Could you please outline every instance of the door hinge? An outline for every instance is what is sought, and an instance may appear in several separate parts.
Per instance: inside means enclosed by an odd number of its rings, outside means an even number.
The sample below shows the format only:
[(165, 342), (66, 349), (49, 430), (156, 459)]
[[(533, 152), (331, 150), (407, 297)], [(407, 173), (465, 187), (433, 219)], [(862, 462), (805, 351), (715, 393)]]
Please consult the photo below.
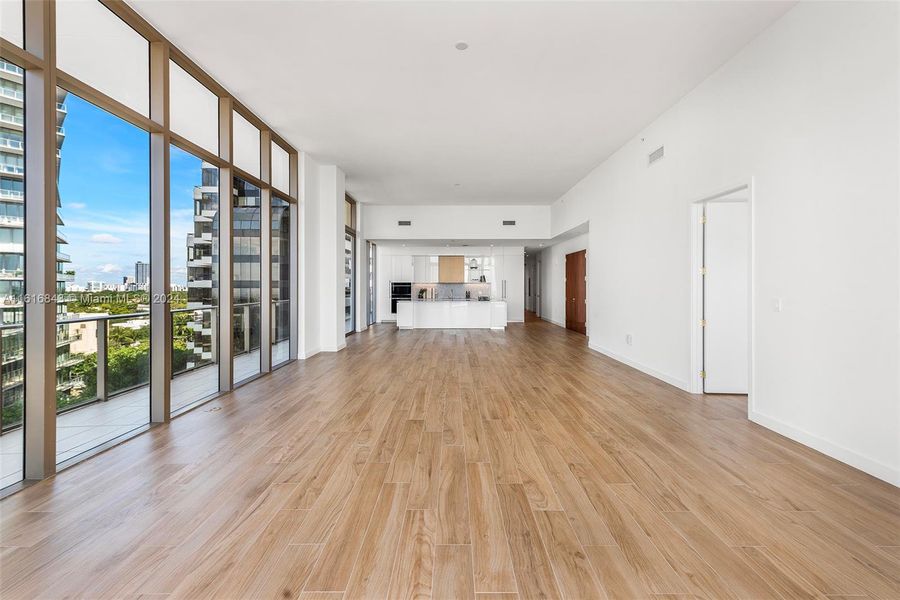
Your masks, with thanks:
[(700, 272), (701, 275), (706, 275), (707, 273), (707, 269), (704, 265), (704, 267), (701, 267), (699, 272)]
[(706, 374), (705, 370), (700, 372), (700, 376), (703, 380), (704, 379), (706, 378)]
[(700, 326), (702, 327), (706, 327), (707, 323), (707, 320), (705, 319), (701, 319), (700, 322)]
[(705, 224), (707, 223), (707, 219), (706, 215), (702, 215), (700, 218), (700, 224)]

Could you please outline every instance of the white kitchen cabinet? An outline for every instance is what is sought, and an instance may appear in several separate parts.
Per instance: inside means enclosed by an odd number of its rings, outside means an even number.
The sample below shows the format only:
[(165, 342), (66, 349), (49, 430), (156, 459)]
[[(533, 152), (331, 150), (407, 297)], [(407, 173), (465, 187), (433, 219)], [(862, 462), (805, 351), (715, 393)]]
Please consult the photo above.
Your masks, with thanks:
[(412, 282), (419, 283), (429, 283), (436, 280), (435, 274), (432, 274), (432, 257), (428, 256), (415, 256), (413, 259), (413, 277)]
[(518, 247), (513, 249), (508, 248), (504, 258), (505, 299), (507, 303), (507, 315), (509, 321), (519, 322), (524, 321), (525, 300), (524, 279), (524, 248)]
[(413, 257), (408, 255), (396, 255), (391, 257), (391, 282), (413, 282), (414, 278), (414, 272)]
[(493, 299), (505, 301), (508, 321), (513, 322), (524, 322), (524, 247), (499, 247), (493, 249), (493, 255), (486, 258), (486, 267), (489, 273), (488, 280), (491, 285), (491, 295)]

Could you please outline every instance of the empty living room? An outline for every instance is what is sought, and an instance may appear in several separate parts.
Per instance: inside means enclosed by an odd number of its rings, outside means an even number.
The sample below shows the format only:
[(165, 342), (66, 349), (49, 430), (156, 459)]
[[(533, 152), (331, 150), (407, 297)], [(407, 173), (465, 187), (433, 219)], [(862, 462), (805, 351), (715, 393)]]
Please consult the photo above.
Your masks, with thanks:
[(900, 1), (746, 0), (0, 0), (0, 599), (588, 600), (900, 600)]

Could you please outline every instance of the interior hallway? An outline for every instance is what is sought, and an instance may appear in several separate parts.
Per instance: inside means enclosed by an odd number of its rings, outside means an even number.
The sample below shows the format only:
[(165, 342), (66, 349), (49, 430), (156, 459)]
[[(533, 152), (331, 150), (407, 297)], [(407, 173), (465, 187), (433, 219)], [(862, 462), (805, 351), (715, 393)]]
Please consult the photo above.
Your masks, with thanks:
[(587, 349), (585, 337), (539, 320), (505, 331), (399, 331), (385, 324), (347, 338), (347, 350), (292, 364), (4, 500), (0, 528), (3, 598), (127, 596), (158, 593), (161, 598), (313, 597), (314, 590), (336, 592), (315, 598), (474, 598), (476, 593), (506, 593), (514, 597), (633, 598), (672, 594), (710, 598), (786, 598), (836, 596), (900, 597), (900, 502), (893, 487), (747, 421), (743, 398), (692, 396)]

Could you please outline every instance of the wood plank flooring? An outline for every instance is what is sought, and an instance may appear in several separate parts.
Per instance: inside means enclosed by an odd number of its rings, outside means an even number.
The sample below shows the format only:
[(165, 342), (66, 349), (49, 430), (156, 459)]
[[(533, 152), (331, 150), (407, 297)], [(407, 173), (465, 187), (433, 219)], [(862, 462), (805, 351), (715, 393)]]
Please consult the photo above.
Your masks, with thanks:
[(400, 331), (384, 324), (348, 338), (347, 350), (293, 364), (0, 502), (0, 597), (11, 598), (404, 598), (504, 600), (535, 598), (599, 599), (640, 598), (900, 598), (900, 490), (748, 422), (744, 397), (691, 396), (587, 349), (585, 337), (543, 322), (510, 325), (506, 331)]

